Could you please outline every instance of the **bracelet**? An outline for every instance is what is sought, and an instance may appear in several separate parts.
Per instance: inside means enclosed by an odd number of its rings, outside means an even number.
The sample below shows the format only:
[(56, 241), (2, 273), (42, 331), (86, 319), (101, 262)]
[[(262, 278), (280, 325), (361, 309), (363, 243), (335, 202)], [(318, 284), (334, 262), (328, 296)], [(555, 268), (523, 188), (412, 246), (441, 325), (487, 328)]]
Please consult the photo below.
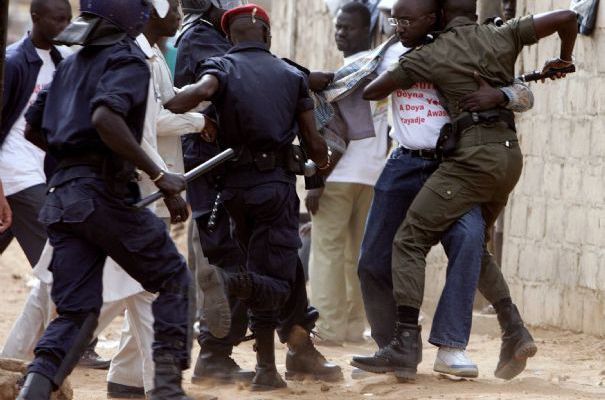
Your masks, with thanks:
[(154, 183), (156, 183), (164, 177), (165, 175), (164, 171), (160, 171), (156, 178), (152, 178), (151, 181)]
[(332, 155), (333, 155), (332, 151), (330, 147), (328, 147), (327, 154), (327, 160), (325, 165), (320, 167), (321, 166), (317, 166), (318, 169), (321, 170), (325, 170), (331, 167)]
[(569, 60), (564, 60), (559, 57), (555, 61), (563, 63), (567, 65), (572, 65), (574, 63), (574, 59), (572, 55), (572, 59), (568, 61)]

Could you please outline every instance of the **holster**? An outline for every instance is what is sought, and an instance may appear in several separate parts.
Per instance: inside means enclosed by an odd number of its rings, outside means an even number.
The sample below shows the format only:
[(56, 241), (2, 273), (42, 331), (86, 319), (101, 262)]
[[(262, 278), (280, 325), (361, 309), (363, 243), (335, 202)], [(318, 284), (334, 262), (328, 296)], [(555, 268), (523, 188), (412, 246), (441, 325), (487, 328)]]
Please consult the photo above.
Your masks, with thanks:
[(437, 141), (436, 153), (439, 160), (443, 160), (443, 158), (450, 156), (455, 151), (458, 141), (460, 137), (460, 133), (456, 125), (451, 123), (446, 123), (441, 129), (439, 137)]

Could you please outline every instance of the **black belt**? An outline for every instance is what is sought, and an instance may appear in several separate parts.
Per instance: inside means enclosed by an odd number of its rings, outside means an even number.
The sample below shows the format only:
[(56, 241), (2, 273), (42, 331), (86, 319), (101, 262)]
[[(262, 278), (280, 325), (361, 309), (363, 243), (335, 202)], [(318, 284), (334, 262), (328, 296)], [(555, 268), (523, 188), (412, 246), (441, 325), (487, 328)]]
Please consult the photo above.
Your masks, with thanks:
[(427, 160), (438, 160), (437, 153), (435, 150), (411, 150), (400, 146), (400, 148), (403, 153), (403, 154), (407, 154), (415, 158), (421, 158)]
[(76, 166), (89, 166), (93, 167), (102, 168), (106, 159), (106, 155), (88, 153), (82, 155), (63, 157), (58, 163), (57, 169), (63, 169)]
[(466, 113), (454, 121), (457, 132), (461, 133), (472, 126), (487, 123), (492, 123), (503, 122), (512, 130), (516, 132), (516, 128), (514, 114), (512, 111), (505, 109), (496, 109), (480, 112), (476, 112)]
[(288, 163), (286, 159), (287, 155), (285, 151), (281, 151), (274, 152), (270, 151), (262, 152), (253, 152), (247, 148), (243, 148), (237, 153), (236, 157), (228, 162), (229, 166), (238, 168), (241, 167), (247, 167), (254, 164), (262, 163), (266, 161), (272, 160), (274, 164), (274, 167), (286, 167)]

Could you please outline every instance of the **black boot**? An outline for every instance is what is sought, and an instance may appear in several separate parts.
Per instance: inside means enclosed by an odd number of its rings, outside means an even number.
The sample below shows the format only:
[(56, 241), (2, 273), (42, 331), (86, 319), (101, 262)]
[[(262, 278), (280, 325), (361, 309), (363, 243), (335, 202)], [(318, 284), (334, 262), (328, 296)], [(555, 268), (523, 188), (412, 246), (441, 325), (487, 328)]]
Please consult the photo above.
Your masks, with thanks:
[(256, 339), (255, 348), (257, 360), (256, 373), (252, 381), (251, 391), (265, 391), (286, 388), (287, 384), (282, 378), (276, 369), (275, 360), (274, 329), (258, 329), (255, 333)]
[(514, 304), (508, 304), (496, 308), (498, 320), (502, 331), (502, 342), (498, 365), (494, 373), (497, 378), (508, 380), (512, 379), (521, 373), (526, 367), (527, 359), (534, 356), (537, 351), (537, 347), (530, 333), (525, 327), (522, 319), (517, 308)]
[(162, 355), (155, 357), (155, 365), (154, 388), (149, 394), (149, 400), (194, 400), (186, 395), (182, 388), (182, 372), (179, 366), (179, 362), (173, 357), (169, 355)]
[(398, 379), (405, 381), (410, 381), (415, 380), (418, 366), (421, 355), (421, 338), (421, 326), (417, 325), (405, 324), (397, 322), (395, 330), (395, 336), (389, 345), (380, 349), (371, 357), (353, 357), (352, 365), (368, 372), (379, 373), (393, 372)]
[(286, 379), (293, 380), (303, 380), (307, 378), (330, 382), (336, 382), (344, 379), (342, 371), (340, 367), (327, 361), (323, 355), (317, 350), (311, 340), (308, 332), (300, 326), (294, 326), (288, 340), (288, 346), (289, 350), (286, 357)]
[(52, 388), (53, 388), (52, 383), (49, 379), (44, 376), (37, 373), (29, 373), (26, 377), (25, 381), (21, 390), (16, 400), (49, 400), (51, 396)]
[(110, 369), (111, 359), (103, 359), (95, 350), (96, 344), (97, 346), (98, 339), (95, 339), (87, 346), (85, 350), (82, 354), (78, 362), (78, 367), (89, 368), (93, 369), (106, 370)]
[(230, 383), (237, 381), (249, 383), (255, 377), (255, 372), (250, 370), (244, 370), (229, 356), (217, 355), (210, 352), (205, 352), (202, 350), (197, 359), (192, 378), (192, 383), (201, 383), (208, 380), (213, 380), (225, 383)]

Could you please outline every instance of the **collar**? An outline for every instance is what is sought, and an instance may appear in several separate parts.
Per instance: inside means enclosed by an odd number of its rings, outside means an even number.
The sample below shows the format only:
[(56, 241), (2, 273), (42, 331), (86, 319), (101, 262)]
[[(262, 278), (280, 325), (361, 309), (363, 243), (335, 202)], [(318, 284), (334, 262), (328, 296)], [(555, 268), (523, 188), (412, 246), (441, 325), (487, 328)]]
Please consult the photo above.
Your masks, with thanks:
[(229, 50), (227, 54), (244, 51), (249, 50), (259, 50), (264, 51), (268, 53), (270, 53), (269, 49), (267, 47), (264, 43), (256, 42), (241, 42), (234, 46)]
[[(23, 39), (23, 47), (25, 54), (28, 63), (37, 63), (42, 62), (42, 61), (38, 55), (35, 47), (29, 35), (29, 34)], [(52, 50), (52, 45), (51, 48)]]
[(446, 26), (444, 30), (450, 30), (450, 29), (462, 26), (473, 25), (477, 25), (477, 22), (466, 16), (459, 16), (454, 18), (453, 18)]
[(155, 55), (152, 47), (147, 39), (144, 34), (140, 34), (136, 39), (136, 42), (145, 55), (147, 59), (151, 59), (155, 57)]

